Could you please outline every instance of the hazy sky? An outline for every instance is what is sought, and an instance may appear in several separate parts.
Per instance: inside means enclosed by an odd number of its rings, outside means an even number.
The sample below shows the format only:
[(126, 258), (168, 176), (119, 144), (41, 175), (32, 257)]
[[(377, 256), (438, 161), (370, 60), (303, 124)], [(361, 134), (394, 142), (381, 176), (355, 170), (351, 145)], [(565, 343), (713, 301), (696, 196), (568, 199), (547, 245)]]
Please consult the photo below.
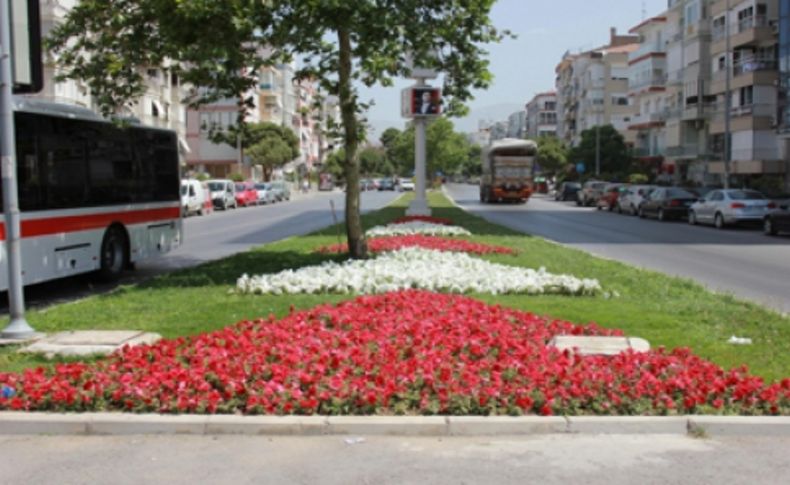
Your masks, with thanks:
[[(573, 0), (499, 0), (493, 9), (492, 20), (498, 28), (510, 30), (518, 35), (517, 39), (489, 46), (491, 67), (496, 81), (488, 91), (477, 92), (474, 99), (470, 104), (471, 114), (468, 120), (454, 120), (460, 129), (467, 131), (475, 129), (479, 117), (490, 117), (492, 112), (509, 112), (504, 107), (492, 108), (498, 105), (514, 105), (510, 112), (523, 105), (536, 93), (554, 89), (554, 69), (564, 52), (594, 47), (608, 42), (610, 27), (616, 27), (620, 33), (625, 33), (643, 20), (643, 9), (649, 18), (665, 12), (668, 0)], [(402, 127), (404, 122), (400, 117), (400, 90), (413, 82), (404, 79), (393, 88), (366, 89), (362, 91), (364, 101), (372, 99), (376, 102), (369, 114), (373, 126), (379, 130), (388, 126)]]

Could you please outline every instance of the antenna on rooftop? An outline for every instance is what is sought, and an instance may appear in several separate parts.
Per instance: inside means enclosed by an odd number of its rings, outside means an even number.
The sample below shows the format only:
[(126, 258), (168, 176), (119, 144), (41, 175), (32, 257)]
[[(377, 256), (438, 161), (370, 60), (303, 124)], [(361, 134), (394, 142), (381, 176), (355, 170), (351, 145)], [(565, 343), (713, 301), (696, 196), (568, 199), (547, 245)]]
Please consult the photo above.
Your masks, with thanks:
[(642, 20), (646, 20), (647, 18), (647, 12), (646, 1), (644, 0), (642, 0)]

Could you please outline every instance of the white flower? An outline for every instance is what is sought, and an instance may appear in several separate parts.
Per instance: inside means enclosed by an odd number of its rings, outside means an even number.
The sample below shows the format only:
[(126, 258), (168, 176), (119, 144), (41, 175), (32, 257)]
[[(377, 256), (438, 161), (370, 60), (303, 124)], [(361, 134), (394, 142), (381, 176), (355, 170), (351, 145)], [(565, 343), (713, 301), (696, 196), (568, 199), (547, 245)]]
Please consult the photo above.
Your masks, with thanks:
[(413, 235), (454, 236), (467, 236), (472, 234), (467, 230), (457, 226), (452, 226), (429, 223), (421, 221), (413, 221), (408, 223), (398, 224), (392, 224), (385, 226), (378, 226), (371, 229), (366, 232), (366, 237), (406, 236)]
[(412, 288), (438, 292), (463, 293), (471, 292), (499, 294), (550, 294), (591, 295), (602, 291), (599, 281), (591, 279), (580, 279), (567, 275), (554, 275), (541, 268), (537, 270), (496, 264), (461, 253), (452, 253), (420, 248), (407, 248), (394, 252), (385, 253), (375, 259), (367, 260), (352, 260), (341, 263), (326, 262), (321, 265), (256, 276), (243, 275), (237, 282), (237, 288), (242, 292), (257, 294), (340, 293), (376, 294)]

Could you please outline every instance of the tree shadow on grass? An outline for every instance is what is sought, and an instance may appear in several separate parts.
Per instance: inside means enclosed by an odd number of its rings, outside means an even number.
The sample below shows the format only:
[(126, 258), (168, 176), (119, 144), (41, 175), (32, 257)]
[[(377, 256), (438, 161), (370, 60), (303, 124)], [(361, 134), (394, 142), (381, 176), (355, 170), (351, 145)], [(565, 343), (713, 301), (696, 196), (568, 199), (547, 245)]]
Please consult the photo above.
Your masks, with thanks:
[(308, 266), (319, 265), (327, 261), (335, 261), (339, 262), (347, 259), (347, 255), (332, 255), (313, 252), (304, 252), (287, 250), (281, 251), (260, 249), (242, 253), (195, 267), (166, 274), (140, 284), (139, 289), (153, 289), (199, 287), (225, 285), (234, 286), (239, 277), (244, 274), (253, 275), (275, 273), (290, 269), (297, 269)]

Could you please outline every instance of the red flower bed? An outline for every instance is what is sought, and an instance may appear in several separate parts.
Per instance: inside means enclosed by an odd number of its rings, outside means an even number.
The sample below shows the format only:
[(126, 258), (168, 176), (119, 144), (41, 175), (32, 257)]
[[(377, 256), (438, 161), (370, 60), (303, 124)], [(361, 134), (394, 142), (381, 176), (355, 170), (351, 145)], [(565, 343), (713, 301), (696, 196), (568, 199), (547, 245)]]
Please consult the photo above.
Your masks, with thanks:
[(423, 222), (442, 225), (446, 225), (451, 226), (456, 224), (452, 220), (448, 219), (429, 216), (403, 216), (393, 221), (393, 224), (403, 224), (411, 222)]
[[(393, 251), (410, 247), (417, 247), (452, 252), (464, 252), (478, 255), (493, 254), (516, 254), (515, 250), (507, 247), (475, 243), (463, 240), (435, 236), (419, 235), (410, 235), (408, 236), (397, 236), (374, 238), (368, 240), (368, 247), (370, 251), (375, 253)], [(321, 247), (317, 251), (321, 253), (348, 253), (348, 245), (344, 243)]]
[(223, 330), (188, 339), (182, 338), (129, 349), (93, 364), (63, 364), (49, 370), (29, 370), (19, 374), (0, 374), (0, 409), (53, 410), (118, 410), (172, 413), (383, 414), (655, 414), (692, 413), (790, 414), (790, 379), (769, 385), (741, 369), (726, 371), (683, 350), (624, 354), (614, 357), (583, 357), (545, 345), (556, 334), (617, 334), (591, 325), (582, 327), (461, 297), (414, 291), (407, 291), (372, 297), (363, 297), (335, 306), (325, 305), (283, 318), (243, 322)]

